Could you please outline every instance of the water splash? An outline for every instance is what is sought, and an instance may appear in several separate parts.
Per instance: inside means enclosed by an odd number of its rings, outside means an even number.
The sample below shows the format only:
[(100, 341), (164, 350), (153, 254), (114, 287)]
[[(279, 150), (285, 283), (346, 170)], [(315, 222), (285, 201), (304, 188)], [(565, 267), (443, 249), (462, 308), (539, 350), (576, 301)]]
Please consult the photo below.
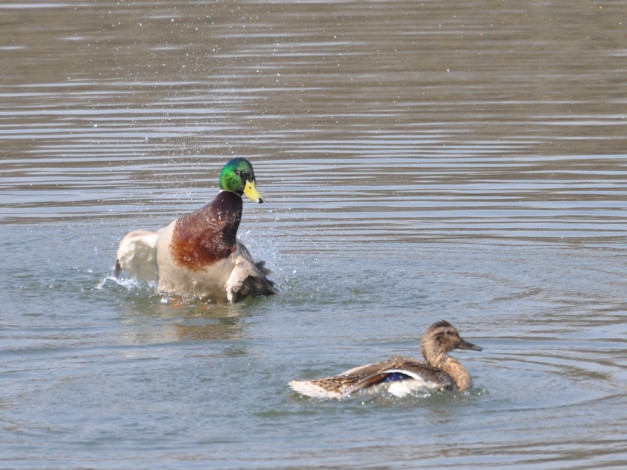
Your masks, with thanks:
[(96, 290), (104, 290), (107, 285), (111, 285), (123, 288), (130, 292), (139, 290), (144, 291), (148, 287), (154, 292), (158, 284), (154, 281), (142, 281), (132, 278), (119, 278), (112, 275), (108, 275), (101, 280), (96, 286)]

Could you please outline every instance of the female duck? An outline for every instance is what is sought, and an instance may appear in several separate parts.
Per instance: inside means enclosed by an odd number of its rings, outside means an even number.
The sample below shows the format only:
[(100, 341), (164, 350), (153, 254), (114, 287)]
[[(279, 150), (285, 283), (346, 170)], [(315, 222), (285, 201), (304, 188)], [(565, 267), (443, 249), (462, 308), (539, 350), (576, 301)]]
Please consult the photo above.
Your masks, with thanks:
[(404, 396), (413, 390), (421, 388), (434, 389), (466, 390), (472, 386), (471, 376), (465, 367), (458, 361), (446, 354), (455, 349), (467, 349), (481, 351), (481, 347), (470, 343), (461, 338), (457, 330), (447, 321), (439, 321), (429, 327), (422, 339), (421, 348), (426, 363), (410, 357), (395, 356), (388, 360), (361, 366), (351, 369), (337, 376), (318, 379), (310, 381), (292, 381), (288, 384), (297, 392), (307, 396), (319, 398), (344, 398), (358, 391), (378, 391), (383, 389), (398, 397)]
[(248, 296), (272, 295), (277, 293), (272, 282), (266, 276), (271, 272), (264, 267), (264, 261), (255, 263), (246, 247), (236, 237), (242, 214), (242, 194), (246, 194), (252, 201), (262, 203), (263, 199), (256, 188), (253, 168), (249, 161), (243, 158), (236, 158), (227, 163), (222, 170), (219, 181), (221, 191), (211, 203), (196, 211), (174, 220), (170, 225), (155, 232), (136, 230), (125, 235), (120, 242), (117, 254), (115, 273), (117, 277), (123, 269), (135, 278), (147, 280), (158, 280), (158, 288), (160, 292), (205, 300), (237, 302)]

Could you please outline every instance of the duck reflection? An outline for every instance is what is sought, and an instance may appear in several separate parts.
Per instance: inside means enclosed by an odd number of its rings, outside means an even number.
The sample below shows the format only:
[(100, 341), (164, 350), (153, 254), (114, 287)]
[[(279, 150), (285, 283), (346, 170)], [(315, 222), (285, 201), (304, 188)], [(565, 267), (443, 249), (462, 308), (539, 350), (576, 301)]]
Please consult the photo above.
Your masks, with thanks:
[(145, 301), (126, 304), (121, 322), (124, 327), (123, 340), (124, 344), (146, 344), (193, 341), (209, 341), (240, 340), (246, 337), (245, 326), (241, 320), (247, 316), (242, 304), (228, 305), (194, 304), (183, 304), (174, 299), (164, 299), (157, 304), (151, 298)]

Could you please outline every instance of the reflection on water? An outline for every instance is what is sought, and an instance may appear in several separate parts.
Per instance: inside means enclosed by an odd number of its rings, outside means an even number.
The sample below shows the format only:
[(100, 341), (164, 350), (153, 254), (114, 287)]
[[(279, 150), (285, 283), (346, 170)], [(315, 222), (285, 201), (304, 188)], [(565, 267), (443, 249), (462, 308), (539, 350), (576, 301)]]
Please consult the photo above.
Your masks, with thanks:
[[(122, 344), (143, 344), (196, 341), (242, 340), (246, 338), (243, 320), (248, 315), (241, 304), (226, 305), (196, 302), (187, 304), (179, 298), (162, 297), (156, 293), (156, 282), (140, 281), (128, 278), (116, 278), (112, 275), (106, 277), (96, 286), (96, 290), (104, 293), (107, 297), (113, 295), (121, 300), (120, 322), (124, 327)], [(145, 323), (150, 319), (150, 329)]]
[[(624, 230), (626, 217), (625, 2), (404, 2), (80, 1), (0, 4), (3, 34), (0, 38), (0, 217), (3, 227), (0, 286), (2, 354), (0, 416), (2, 460), (10, 467), (127, 468), (130, 461), (152, 468), (166, 462), (178, 468), (345, 467), (372, 465), (410, 467), (622, 468), (627, 461), (623, 440), (625, 372)], [(253, 253), (272, 267), (282, 295), (236, 306), (191, 305), (160, 298), (149, 284), (120, 284), (110, 278), (118, 239), (131, 228), (155, 229), (213, 199), (223, 162), (240, 155), (251, 159), (267, 205), (245, 204), (240, 235)], [(286, 385), (292, 378), (322, 376), (394, 354), (419, 355), (418, 337), (427, 325), (442, 318), (452, 321), (486, 348), (479, 356), (464, 356), (477, 386), (467, 394), (445, 394), (400, 401), (385, 397), (319, 404), (291, 394)]]

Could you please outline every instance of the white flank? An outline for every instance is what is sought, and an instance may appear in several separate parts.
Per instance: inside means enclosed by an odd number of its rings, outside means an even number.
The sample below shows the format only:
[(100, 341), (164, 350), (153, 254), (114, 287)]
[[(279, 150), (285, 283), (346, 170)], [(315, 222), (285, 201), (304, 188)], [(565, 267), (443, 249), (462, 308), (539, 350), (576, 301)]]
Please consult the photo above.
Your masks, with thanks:
[(158, 278), (157, 255), (157, 247), (158, 233), (141, 230), (135, 230), (124, 236), (120, 242), (116, 257), (119, 267), (128, 272), (131, 276), (141, 280), (155, 280)]
[(411, 393), (416, 390), (421, 389), (431, 390), (439, 388), (441, 385), (435, 382), (425, 380), (420, 375), (410, 371), (398, 369), (392, 369), (384, 371), (388, 373), (400, 373), (412, 377), (412, 379), (388, 382), (387, 391), (394, 396), (401, 398)]

